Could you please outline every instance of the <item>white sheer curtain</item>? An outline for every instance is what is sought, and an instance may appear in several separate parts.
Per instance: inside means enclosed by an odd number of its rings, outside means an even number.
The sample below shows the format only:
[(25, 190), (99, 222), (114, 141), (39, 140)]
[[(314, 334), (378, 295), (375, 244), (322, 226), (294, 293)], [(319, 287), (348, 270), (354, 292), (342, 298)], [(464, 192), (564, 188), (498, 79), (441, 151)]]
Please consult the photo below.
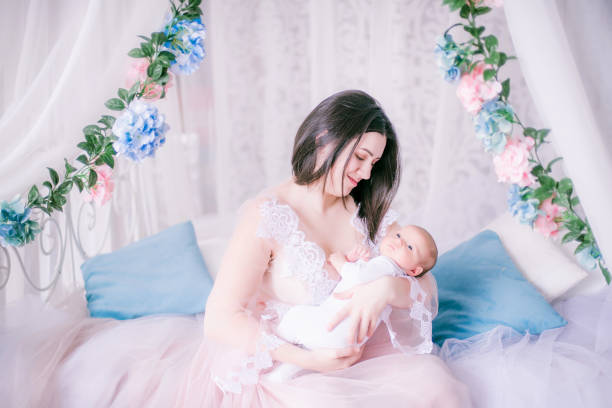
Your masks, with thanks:
[(508, 1), (505, 8), (509, 29), (531, 94), (546, 126), (552, 128), (551, 139), (557, 152), (564, 157), (563, 166), (566, 173), (574, 182), (575, 188), (603, 255), (608, 261), (612, 256), (612, 218), (610, 214), (612, 203), (612, 141), (610, 137), (610, 96), (612, 92), (612, 81), (604, 70), (612, 61), (612, 57), (598, 49), (597, 44), (612, 42), (612, 4), (605, 0), (590, 1), (587, 7), (576, 7), (575, 2), (558, 1)]
[[(438, 1), (424, 0), (253, 1), (213, 0), (204, 3), (208, 55), (198, 73), (184, 78), (170, 90), (168, 100), (156, 103), (172, 125), (165, 144), (154, 157), (137, 166), (120, 159), (117, 171), (118, 185), (110, 215), (112, 230), (109, 250), (125, 244), (128, 240), (147, 235), (182, 220), (206, 213), (233, 213), (247, 197), (290, 176), (290, 157), (295, 131), (311, 109), (326, 96), (343, 89), (363, 89), (379, 100), (396, 126), (402, 150), (403, 175), (394, 207), (406, 216), (404, 221), (420, 223), (432, 230), (443, 251), (477, 231), (506, 209), (506, 186), (496, 182), (490, 156), (483, 151), (473, 131), (470, 115), (466, 113), (455, 96), (455, 86), (445, 83), (436, 68), (433, 54), (434, 40), (459, 19)], [(123, 82), (128, 50), (139, 44), (136, 35), (158, 30), (168, 3), (164, 0), (121, 0), (55, 1), (34, 0), (5, 3), (0, 18), (3, 60), (0, 87), (0, 199), (10, 199), (16, 193), (26, 194), (31, 183), (39, 183), (47, 176), (45, 166), (63, 167), (63, 157), (76, 157), (82, 126), (96, 121), (105, 110), (103, 104)], [(524, 122), (540, 128), (549, 124), (540, 120), (521, 74), (522, 61), (509, 61), (503, 71), (512, 81), (511, 102)], [(514, 53), (503, 10), (497, 9), (483, 17), (489, 31), (498, 36), (502, 50)], [(30, 259), (36, 259), (37, 248), (30, 250)], [(137, 224), (136, 233), (129, 233), (131, 224)], [(581, 180), (576, 180), (582, 194)]]

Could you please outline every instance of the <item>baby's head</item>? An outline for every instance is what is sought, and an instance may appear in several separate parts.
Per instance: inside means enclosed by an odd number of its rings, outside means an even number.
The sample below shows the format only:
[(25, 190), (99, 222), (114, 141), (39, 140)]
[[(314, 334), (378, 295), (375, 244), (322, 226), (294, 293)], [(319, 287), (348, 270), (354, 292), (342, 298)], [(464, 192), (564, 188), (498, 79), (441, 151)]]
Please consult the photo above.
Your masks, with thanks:
[(419, 277), (432, 269), (436, 262), (438, 253), (436, 244), (431, 235), (424, 229), (415, 225), (407, 225), (394, 233), (386, 236), (382, 241), (380, 245), (380, 253), (390, 258), (398, 264), (408, 276)]

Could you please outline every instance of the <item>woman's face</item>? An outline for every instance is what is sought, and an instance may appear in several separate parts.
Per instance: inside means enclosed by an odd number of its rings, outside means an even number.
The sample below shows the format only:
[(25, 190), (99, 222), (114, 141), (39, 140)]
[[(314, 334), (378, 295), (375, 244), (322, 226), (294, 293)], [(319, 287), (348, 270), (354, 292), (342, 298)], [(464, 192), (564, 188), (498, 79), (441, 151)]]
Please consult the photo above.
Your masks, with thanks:
[[(370, 178), (372, 167), (381, 157), (386, 145), (386, 137), (377, 132), (369, 132), (364, 134), (351, 155), (351, 151), (357, 140), (357, 138), (347, 144), (340, 153), (329, 174), (326, 185), (326, 192), (339, 197), (347, 196), (358, 183)], [(343, 168), (348, 158), (348, 164), (343, 176)]]

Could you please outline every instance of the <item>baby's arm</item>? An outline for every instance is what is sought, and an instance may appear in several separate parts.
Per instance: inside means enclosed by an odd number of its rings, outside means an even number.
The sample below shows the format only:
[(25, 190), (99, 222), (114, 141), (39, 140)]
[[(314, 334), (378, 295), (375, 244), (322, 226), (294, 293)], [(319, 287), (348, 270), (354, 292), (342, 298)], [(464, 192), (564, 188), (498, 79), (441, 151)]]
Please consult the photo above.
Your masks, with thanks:
[(352, 250), (347, 253), (346, 258), (349, 262), (354, 262), (360, 259), (366, 261), (367, 261), (371, 258), (371, 254), (370, 250), (367, 246), (361, 245), (356, 245)]

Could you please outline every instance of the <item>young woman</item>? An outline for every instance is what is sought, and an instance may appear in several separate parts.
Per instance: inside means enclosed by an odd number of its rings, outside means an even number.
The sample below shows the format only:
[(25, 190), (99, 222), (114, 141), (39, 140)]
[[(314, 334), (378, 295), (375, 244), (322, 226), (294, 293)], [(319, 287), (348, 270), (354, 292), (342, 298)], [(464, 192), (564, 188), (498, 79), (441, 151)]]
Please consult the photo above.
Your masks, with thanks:
[[(332, 252), (346, 252), (360, 244), (369, 246), (374, 253), (381, 238), (395, 231), (394, 215), (389, 209), (399, 183), (400, 169), (398, 144), (393, 126), (377, 102), (363, 91), (344, 91), (326, 98), (307, 117), (297, 132), (292, 159), (293, 177), (280, 185), (267, 189), (243, 205), (239, 221), (227, 250), (206, 308), (203, 341), (184, 381), (176, 406), (261, 406), (314, 407), (361, 406), (456, 407), (469, 405), (469, 396), (463, 384), (454, 379), (441, 360), (428, 353), (431, 349), (431, 319), (437, 311), (437, 292), (434, 277), (430, 274), (419, 280), (387, 277), (362, 285), (343, 295), (348, 300), (346, 308), (336, 316), (330, 316), (330, 327), (348, 318), (357, 340), (374, 335), (363, 347), (350, 346), (341, 350), (324, 349), (307, 350), (285, 342), (274, 335), (274, 325), (291, 304), (318, 304), (331, 293), (340, 276), (325, 261)], [(276, 361), (294, 364), (309, 370), (289, 381), (277, 383), (267, 380), (266, 374)], [(395, 333), (387, 333), (383, 325), (372, 333), (381, 312), (387, 304), (393, 306), (391, 320)]]

